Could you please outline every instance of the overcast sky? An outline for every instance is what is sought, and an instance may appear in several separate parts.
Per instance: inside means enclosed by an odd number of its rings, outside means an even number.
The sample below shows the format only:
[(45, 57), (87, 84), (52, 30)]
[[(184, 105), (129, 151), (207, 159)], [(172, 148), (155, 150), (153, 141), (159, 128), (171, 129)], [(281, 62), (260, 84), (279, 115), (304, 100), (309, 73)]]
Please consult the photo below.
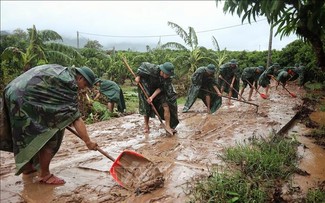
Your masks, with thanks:
[[(77, 30), (82, 38), (92, 40), (97, 40), (103, 45), (107, 43), (133, 42), (138, 43), (157, 44), (161, 35), (161, 43), (172, 42), (184, 42), (167, 23), (169, 21), (177, 24), (187, 31), (189, 26), (193, 27), (197, 33), (199, 45), (214, 49), (211, 39), (213, 35), (217, 40), (221, 49), (234, 50), (256, 50), (260, 51), (268, 49), (269, 34), (269, 26), (264, 17), (258, 18), (258, 22), (254, 22), (248, 25), (247, 20), (242, 26), (241, 19), (236, 15), (224, 14), (222, 10), (223, 5), (216, 6), (216, 2), (212, 0), (208, 1), (5, 1), (1, 0), (1, 30), (13, 31), (18, 28), (25, 30), (35, 25), (37, 30), (51, 29), (57, 32), (62, 36), (71, 37), (77, 37)], [(281, 39), (279, 36), (274, 37), (272, 48), (279, 50), (298, 38), (294, 35)]]

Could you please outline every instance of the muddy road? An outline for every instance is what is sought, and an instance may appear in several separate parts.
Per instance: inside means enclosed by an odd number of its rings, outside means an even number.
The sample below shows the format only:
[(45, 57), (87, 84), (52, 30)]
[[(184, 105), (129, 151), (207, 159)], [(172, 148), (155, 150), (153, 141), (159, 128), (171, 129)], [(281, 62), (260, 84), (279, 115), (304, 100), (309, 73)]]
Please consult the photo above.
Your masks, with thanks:
[[(134, 114), (87, 126), (90, 136), (99, 143), (100, 147), (115, 158), (124, 150), (131, 150), (141, 154), (154, 163), (163, 174), (165, 179), (164, 186), (155, 190), (150, 193), (137, 195), (133, 191), (129, 191), (119, 186), (109, 174), (109, 170), (113, 162), (103, 155), (96, 151), (89, 151), (80, 139), (67, 130), (61, 147), (51, 164), (51, 172), (65, 180), (67, 184), (60, 186), (43, 185), (37, 182), (37, 173), (26, 176), (14, 176), (14, 160), (12, 154), (1, 151), (1, 202), (118, 202), (185, 202), (187, 198), (188, 186), (192, 181), (194, 177), (207, 174), (213, 166), (222, 166), (223, 162), (218, 155), (222, 154), (225, 147), (232, 146), (252, 136), (267, 136), (272, 130), (277, 132), (293, 118), (298, 108), (302, 103), (301, 99), (304, 92), (291, 85), (287, 88), (295, 93), (297, 98), (290, 97), (288, 93), (281, 88), (277, 91), (272, 87), (270, 99), (263, 100), (258, 94), (253, 97), (253, 102), (259, 105), (258, 112), (255, 106), (235, 101), (229, 106), (224, 98), (222, 108), (210, 115), (206, 113), (206, 109), (198, 99), (188, 113), (180, 113), (183, 106), (179, 105), (179, 115), (180, 123), (177, 129), (178, 133), (171, 138), (166, 135), (158, 119), (150, 119), (151, 130), (149, 134), (143, 134), (143, 117), (138, 114)], [(302, 185), (303, 193), (309, 187), (313, 187), (314, 183), (325, 180), (325, 171), (324, 160), (324, 149), (313, 146), (311, 151), (306, 147), (301, 148), (299, 153), (304, 157), (302, 169), (308, 171), (312, 176), (304, 177), (296, 176), (296, 185)], [(301, 135), (308, 130), (303, 125), (297, 124), (291, 129), (305, 145), (312, 145), (311, 141)], [(317, 171), (313, 165), (317, 162)]]

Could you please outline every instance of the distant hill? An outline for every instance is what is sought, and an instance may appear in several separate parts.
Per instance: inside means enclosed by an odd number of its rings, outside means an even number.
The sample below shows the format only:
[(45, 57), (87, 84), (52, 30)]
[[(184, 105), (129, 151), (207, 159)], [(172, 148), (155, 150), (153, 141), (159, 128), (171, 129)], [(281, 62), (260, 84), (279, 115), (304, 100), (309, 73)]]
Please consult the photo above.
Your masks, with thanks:
[[(99, 42), (103, 47), (103, 49), (108, 50), (110, 50), (114, 48), (115, 46), (115, 50), (129, 50), (143, 52), (147, 51), (146, 48), (147, 45), (151, 47), (149, 48), (155, 48), (156, 44), (135, 43), (122, 42), (120, 43), (109, 43), (103, 44), (100, 42)], [(63, 37), (63, 44), (74, 47), (77, 47), (77, 38), (71, 38)], [(79, 48), (83, 48), (87, 42), (89, 40), (85, 39), (79, 39)]]
[[(147, 51), (146, 48), (147, 45), (151, 47), (149, 48), (155, 48), (157, 44), (133, 43), (126, 42), (116, 43), (108, 43), (104, 44), (100, 42), (99, 42), (103, 47), (104, 50), (112, 50), (114, 47), (116, 51), (117, 50), (129, 50), (143, 52)], [(62, 45), (63, 44), (77, 48), (77, 38), (72, 38), (66, 37), (61, 35), (63, 39)], [(82, 38), (80, 38), (79, 41), (79, 48), (83, 48), (87, 42), (89, 40)], [(0, 36), (9, 35), (13, 32), (7, 31), (0, 31)]]

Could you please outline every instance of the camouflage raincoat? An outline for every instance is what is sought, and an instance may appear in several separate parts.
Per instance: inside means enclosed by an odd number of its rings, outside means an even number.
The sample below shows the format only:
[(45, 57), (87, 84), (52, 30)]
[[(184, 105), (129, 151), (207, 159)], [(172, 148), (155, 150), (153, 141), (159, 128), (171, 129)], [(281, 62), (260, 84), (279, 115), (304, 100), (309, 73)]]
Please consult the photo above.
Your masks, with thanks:
[(118, 84), (113, 81), (109, 80), (104, 80), (102, 79), (100, 83), (99, 92), (106, 96), (107, 100), (113, 102), (117, 104), (117, 108), (119, 112), (123, 113), (126, 108), (125, 101), (122, 89), (120, 88)]
[(270, 81), (272, 77), (273, 76), (277, 76), (278, 72), (279, 74), (280, 66), (275, 66), (273, 65), (271, 66), (264, 71), (260, 76), (258, 80), (258, 84), (263, 87), (265, 88), (266, 87), (269, 85), (270, 85)]
[(280, 71), (280, 72), (277, 77), (277, 81), (280, 83), (282, 83), (282, 85), (285, 85), (288, 80), (290, 80), (291, 76), (287, 71), (288, 70), (284, 70)]
[[(140, 77), (140, 82), (143, 86), (146, 91), (147, 95), (152, 95), (156, 89), (160, 88), (161, 92), (157, 95), (153, 101), (153, 103), (159, 114), (164, 121), (164, 110), (162, 104), (167, 103), (170, 109), (170, 125), (173, 130), (177, 126), (179, 122), (178, 118), (177, 101), (177, 95), (172, 84), (172, 78), (165, 79), (160, 76), (160, 70), (158, 65), (148, 63), (144, 61), (138, 69), (136, 74)], [(140, 87), (138, 87), (139, 103), (139, 114), (147, 116), (154, 118), (155, 117), (155, 113), (152, 109), (151, 105), (147, 101), (146, 97)]]
[(235, 75), (235, 80), (233, 85), (232, 96), (234, 98), (238, 98), (238, 94), (240, 81), (240, 71), (237, 65), (236, 68), (232, 68), (229, 62), (220, 67), (220, 73), (219, 73), (226, 81), (226, 82), (223, 80), (219, 78), (218, 81), (218, 83), (220, 87), (224, 86), (224, 91), (229, 94), (229, 90), (232, 79)]
[(257, 83), (259, 76), (260, 78), (261, 73), (256, 72), (256, 70), (259, 68), (257, 67), (248, 67), (244, 69), (242, 75), (241, 74), (241, 79), (243, 83), (243, 87), (245, 88), (249, 83), (252, 84), (255, 82), (255, 88), (257, 88)]
[(7, 85), (4, 91), (4, 113), (8, 119), (5, 124), (8, 131), (2, 131), (1, 138), (1, 150), (14, 152), (16, 167), (16, 176), (22, 172), (23, 167), (26, 163), (31, 162), (37, 167), (38, 161), (36, 155), (39, 151), (46, 143), (50, 143), (54, 152), (57, 152), (62, 141), (65, 127), (81, 116), (78, 107), (78, 87), (75, 78), (76, 70), (58, 65), (44, 65), (35, 67), (22, 74)]
[(192, 106), (198, 97), (199, 98), (204, 102), (204, 104), (207, 106), (205, 99), (206, 95), (210, 95), (211, 99), (211, 108), (210, 106), (211, 113), (213, 113), (221, 107), (222, 102), (222, 98), (218, 96), (213, 87), (214, 85), (218, 86), (217, 80), (214, 77), (214, 75), (208, 75), (207, 71), (206, 71), (205, 67), (199, 67), (192, 76), (191, 79), (191, 83), (192, 81), (190, 88), (189, 88), (187, 97), (183, 110), (183, 112), (187, 112)]

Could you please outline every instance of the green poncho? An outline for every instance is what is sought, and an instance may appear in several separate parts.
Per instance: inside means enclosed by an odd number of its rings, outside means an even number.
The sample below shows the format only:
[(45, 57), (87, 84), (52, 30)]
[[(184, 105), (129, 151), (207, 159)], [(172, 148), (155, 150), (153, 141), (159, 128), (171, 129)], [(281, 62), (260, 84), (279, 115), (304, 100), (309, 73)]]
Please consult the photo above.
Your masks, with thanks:
[(283, 70), (278, 74), (277, 79), (277, 81), (283, 84), (284, 85), (285, 85), (287, 81), (291, 78), (290, 74), (285, 70)]
[[(165, 79), (160, 76), (160, 70), (158, 65), (151, 64), (147, 62), (143, 62), (138, 69), (137, 73), (140, 77), (140, 81), (149, 96), (153, 94), (153, 93), (158, 87), (162, 91), (157, 95), (153, 101), (153, 103), (159, 114), (164, 121), (164, 112), (162, 104), (167, 103), (169, 107), (170, 111), (170, 124), (171, 128), (176, 128), (179, 122), (178, 118), (177, 107), (177, 95), (172, 84), (172, 78)], [(148, 103), (146, 98), (140, 87), (138, 88), (139, 100), (139, 113), (146, 116), (151, 117), (155, 117), (155, 113), (152, 109), (151, 105)]]
[(14, 152), (16, 165), (16, 176), (22, 172), (22, 167), (27, 163), (32, 160), (34, 165), (37, 166), (37, 152), (49, 141), (56, 143), (53, 147), (54, 154), (59, 149), (63, 136), (65, 127), (81, 116), (78, 109), (77, 95), (78, 89), (75, 78), (76, 73), (75, 69), (72, 69), (52, 64), (54, 65), (44, 65), (35, 67), (22, 74), (7, 85), (4, 91), (4, 112), (8, 117), (10, 121), (6, 124), (10, 134), (4, 134), (0, 135), (1, 139), (1, 150)]
[(242, 74), (241, 77), (243, 83), (243, 87), (246, 87), (248, 83), (253, 84), (255, 81), (255, 87), (257, 87), (257, 83), (259, 76), (260, 78), (261, 73), (258, 73), (256, 70), (259, 68), (257, 67), (248, 67), (244, 69)]
[(258, 84), (263, 87), (265, 88), (266, 87), (271, 84), (270, 83), (271, 77), (272, 75), (275, 76), (279, 73), (280, 67), (281, 66), (278, 66), (272, 65), (261, 74), (258, 80)]
[(113, 81), (109, 80), (102, 80), (100, 83), (100, 87), (99, 91), (104, 95), (107, 97), (108, 101), (113, 101), (111, 102), (117, 103), (117, 108), (119, 112), (123, 113), (126, 108), (123, 92), (119, 85)]
[[(221, 107), (222, 102), (222, 98), (218, 96), (213, 87), (215, 84), (217, 87), (217, 82), (214, 77), (213, 75), (208, 75), (208, 74), (205, 67), (199, 67), (192, 76), (191, 79), (192, 82), (188, 92), (187, 98), (183, 109), (183, 112), (187, 112), (192, 106), (198, 97), (199, 98), (204, 102), (204, 104), (207, 106), (205, 99), (206, 95), (210, 95), (211, 99), (211, 105), (210, 109), (211, 113), (213, 113)], [(210, 92), (215, 92), (215, 94), (214, 94)]]
[[(236, 68), (231, 67), (230, 63), (226, 63), (220, 67), (220, 73), (219, 73), (223, 78), (225, 80), (223, 80), (219, 78), (218, 85), (219, 83), (220, 89), (223, 85), (225, 93), (229, 93), (229, 90), (231, 82), (233, 77), (235, 77), (235, 80), (233, 84), (232, 97), (234, 98), (238, 98), (239, 85), (240, 73), (239, 69), (236, 65)], [(223, 81), (226, 80), (227, 82)]]

